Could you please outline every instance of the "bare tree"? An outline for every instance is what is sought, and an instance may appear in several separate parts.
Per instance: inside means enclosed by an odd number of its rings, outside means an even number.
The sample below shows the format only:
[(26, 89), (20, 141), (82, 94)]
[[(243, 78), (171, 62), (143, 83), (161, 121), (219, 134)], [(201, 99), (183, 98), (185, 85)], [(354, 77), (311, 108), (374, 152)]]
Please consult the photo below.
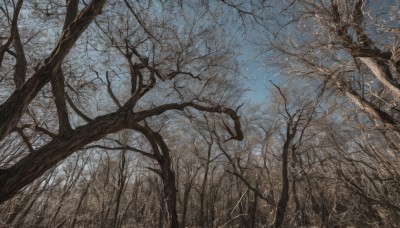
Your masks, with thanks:
[[(235, 111), (225, 106), (223, 102), (203, 99), (207, 87), (215, 80), (214, 76), (224, 65), (232, 63), (232, 56), (227, 48), (215, 52), (218, 42), (205, 42), (209, 29), (199, 28), (196, 20), (192, 20), (194, 24), (188, 27), (194, 33), (185, 40), (179, 36), (179, 29), (172, 23), (166, 24), (167, 18), (147, 18), (163, 25), (157, 28), (146, 25), (141, 15), (136, 12), (136, 7), (148, 7), (140, 4), (136, 6), (127, 1), (121, 3), (113, 2), (116, 10), (102, 9), (107, 1), (92, 1), (79, 10), (79, 1), (68, 1), (66, 7), (64, 25), (53, 49), (48, 56), (35, 67), (26, 81), (21, 86), (22, 70), (15, 70), (19, 88), (9, 94), (0, 106), (1, 113), (0, 118), (1, 125), (0, 139), (6, 139), (10, 133), (19, 129), (18, 123), (22, 121), (29, 130), (46, 134), (50, 139), (46, 141), (40, 141), (33, 146), (20, 129), (19, 131), (23, 139), (31, 150), (31, 153), (25, 153), (22, 157), (11, 162), (0, 172), (0, 201), (3, 202), (13, 197), (16, 193), (55, 165), (86, 145), (99, 140), (107, 135), (125, 129), (136, 129), (139, 123), (172, 110), (182, 111), (188, 108), (207, 113), (219, 113), (231, 117), (235, 130), (229, 130), (232, 139), (243, 139), (239, 118)], [(79, 105), (80, 99), (90, 99), (80, 94), (101, 91), (101, 86), (95, 86), (87, 76), (90, 72), (104, 85), (110, 100), (116, 108), (104, 112), (100, 110), (86, 114)], [(52, 88), (50, 94), (54, 99), (58, 122), (53, 128), (44, 127), (37, 123), (36, 113), (41, 109), (28, 110), (35, 98), (44, 104), (49, 101), (45, 94), (38, 96), (40, 92), (48, 92), (45, 85), (50, 82)], [(74, 56), (83, 53), (79, 50), (70, 51), (80, 37), (92, 45), (99, 45), (82, 54), (89, 59), (94, 55), (99, 55), (99, 65), (105, 59), (112, 60), (113, 64), (121, 64), (127, 66), (126, 71), (120, 73), (110, 64), (100, 65), (96, 69), (90, 64), (86, 65), (82, 61), (78, 64)], [(146, 96), (157, 93), (157, 87), (171, 81), (170, 91), (175, 91), (173, 96), (163, 102), (156, 102), (151, 105), (144, 105)], [(115, 94), (111, 78), (119, 75), (130, 78), (130, 95)], [(15, 30), (22, 0), (15, 7), (10, 29), (10, 40), (15, 39)], [(82, 66), (84, 70), (80, 73), (72, 71), (66, 73), (62, 66), (68, 56), (69, 61)], [(21, 51), (16, 50), (16, 69), (24, 62)], [(204, 88), (196, 91), (186, 86), (189, 81), (198, 81), (197, 85)], [(120, 16), (125, 25), (108, 19), (113, 13)], [(11, 44), (11, 41), (3, 45), (1, 53), (3, 57)], [(90, 25), (98, 14), (106, 12), (101, 18), (97, 19), (95, 25)], [(103, 38), (95, 39), (92, 31), (98, 32)], [(119, 37), (121, 31), (127, 32), (125, 37)], [(164, 8), (172, 12), (179, 8)], [(135, 17), (123, 18), (124, 13)], [(150, 10), (158, 10), (149, 3)], [(112, 29), (106, 25), (120, 25)], [(109, 46), (116, 50), (107, 52)], [(3, 58), (15, 58), (11, 54)], [(32, 119), (23, 117), (30, 114)], [(26, 5), (26, 10), (30, 10), (30, 5)], [(21, 45), (14, 45), (17, 50)], [(75, 122), (78, 118), (84, 121)], [(26, 58), (31, 67), (30, 59)], [(58, 10), (49, 8), (45, 10)], [(105, 105), (98, 102), (99, 106)], [(79, 74), (85, 75), (79, 78)], [(92, 114), (98, 117), (92, 118)], [(93, 89), (88, 88), (89, 84)]]

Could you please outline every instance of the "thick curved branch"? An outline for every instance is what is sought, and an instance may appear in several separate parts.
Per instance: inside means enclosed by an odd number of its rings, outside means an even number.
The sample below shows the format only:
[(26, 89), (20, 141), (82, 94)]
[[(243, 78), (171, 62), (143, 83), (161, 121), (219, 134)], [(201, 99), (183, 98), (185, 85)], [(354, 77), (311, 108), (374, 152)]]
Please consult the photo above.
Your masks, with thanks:
[[(147, 140), (150, 144), (154, 154), (154, 158), (159, 162), (162, 162), (165, 154), (169, 156), (168, 151), (169, 153), (169, 150), (162, 138), (161, 136), (157, 137), (157, 133), (150, 129), (150, 127), (146, 125), (144, 126), (140, 126), (142, 125), (135, 123), (137, 124), (130, 124), (129, 127), (131, 129), (137, 131), (141, 133), (145, 136)], [(161, 141), (160, 138), (161, 137)]]
[(191, 102), (187, 102), (183, 103), (177, 103), (167, 104), (156, 107), (156, 108), (135, 113), (135, 118), (133, 119), (136, 123), (147, 118), (153, 116), (159, 115), (167, 111), (174, 110), (178, 110), (182, 111), (186, 108), (190, 107), (200, 111), (211, 113), (222, 113), (227, 115), (233, 120), (236, 133), (236, 135), (231, 135), (233, 136), (227, 140), (235, 139), (240, 141), (244, 139), (243, 133), (241, 129), (240, 117), (236, 115), (238, 114), (233, 110), (220, 105), (217, 105), (209, 107), (198, 104)]
[(138, 122), (142, 121), (151, 116), (158, 115), (169, 110), (183, 110), (184, 108), (191, 107), (201, 111), (219, 113), (224, 113), (230, 116), (235, 121), (236, 136), (232, 137), (239, 140), (243, 139), (243, 134), (241, 130), (239, 118), (234, 111), (219, 105), (212, 107), (206, 107), (190, 102), (179, 104), (170, 104), (161, 106), (157, 108), (136, 113), (128, 112), (124, 110), (120, 110), (116, 112), (98, 117), (85, 125), (76, 128), (69, 131), (64, 131), (57, 135), (46, 145), (29, 154), (7, 169), (0, 171), (0, 204), (14, 196), (17, 192), (55, 166), (76, 151), (88, 144), (96, 141), (111, 133), (115, 133), (123, 129), (130, 128), (143, 133), (149, 140), (153, 148), (154, 154), (164, 169), (168, 168), (170, 164), (168, 156), (168, 148), (159, 133), (153, 131), (148, 127), (139, 125)]
[(62, 69), (60, 68), (52, 77), (51, 82), (51, 86), (57, 111), (58, 118), (59, 122), (59, 132), (67, 131), (71, 130), (71, 129), (67, 107), (65, 99), (65, 93), (64, 78)]
[(21, 88), (21, 87), (25, 81), (27, 70), (27, 61), (25, 55), (24, 50), (19, 33), (18, 28), (16, 28), (14, 39), (15, 58), (16, 60), (14, 76), (14, 82), (17, 89)]
[(70, 131), (64, 132), (54, 137), (51, 141), (41, 148), (37, 149), (35, 153), (30, 153), (12, 166), (4, 170), (0, 171), (0, 204), (5, 201), (13, 197), (17, 192), (55, 166), (73, 153), (86, 145), (102, 138), (108, 134), (117, 132), (123, 129), (127, 126), (126, 117), (123, 113), (119, 112), (106, 115), (97, 118), (91, 122), (83, 126), (78, 127)]
[[(59, 132), (66, 131), (70, 130), (71, 128), (68, 115), (68, 112), (65, 99), (65, 93), (64, 76), (63, 71), (61, 65), (60, 68), (57, 72), (53, 72), (51, 79), (51, 85), (58, 116), (59, 124)], [(70, 24), (74, 21), (78, 13), (78, 8), (79, 0), (67, 0), (67, 9), (63, 27), (63, 33), (67, 29)]]
[(41, 89), (49, 82), (52, 75), (57, 72), (64, 59), (77, 40), (83, 32), (98, 14), (100, 14), (104, 5), (107, 0), (93, 0), (89, 5), (82, 10), (76, 18), (61, 35), (54, 49), (48, 58), (44, 61), (44, 65), (38, 68), (31, 78), (25, 82), (21, 88), (13, 92), (11, 96), (2, 104), (0, 106), (0, 141), (6, 137), (17, 124), (30, 103)]

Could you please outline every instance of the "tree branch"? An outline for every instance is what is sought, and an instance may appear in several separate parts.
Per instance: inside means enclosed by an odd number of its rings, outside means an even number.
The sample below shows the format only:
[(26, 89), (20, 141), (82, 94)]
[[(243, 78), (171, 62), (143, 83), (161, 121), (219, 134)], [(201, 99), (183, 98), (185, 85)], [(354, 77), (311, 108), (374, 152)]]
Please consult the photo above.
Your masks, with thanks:
[(51, 83), (52, 92), (54, 97), (54, 101), (56, 106), (59, 123), (59, 133), (65, 131), (67, 131), (71, 130), (71, 129), (67, 107), (65, 99), (65, 93), (64, 78), (62, 69), (61, 68), (52, 76)]
[(4, 45), (0, 45), (0, 67), (1, 69), (2, 62), (6, 51), (9, 47), (14, 39), (15, 34), (17, 30), (17, 25), (19, 14), (23, 4), (23, 0), (18, 0), (18, 1), (15, 7), (11, 23), (11, 28), (10, 35), (8, 39)]
[(121, 108), (122, 107), (120, 103), (113, 92), (111, 87), (111, 83), (109, 79), (108, 72), (107, 70), (106, 72), (106, 76), (107, 86), (107, 90), (114, 103), (116, 104), (118, 108)]
[[(204, 111), (210, 113), (223, 113), (229, 116), (233, 120), (236, 133), (236, 135), (234, 135), (230, 138), (225, 141), (234, 139), (240, 141), (244, 138), (243, 133), (241, 129), (241, 125), (239, 116), (237, 116), (236, 112), (229, 108), (224, 107), (220, 105), (217, 105), (210, 107), (203, 106), (192, 102), (186, 102), (184, 103), (174, 103), (162, 105), (157, 107), (153, 109), (142, 111), (135, 113), (135, 120), (143, 120), (149, 117), (159, 115), (167, 111), (174, 110), (179, 110), (183, 111), (186, 108), (190, 107), (200, 111)], [(137, 122), (139, 121), (134, 121)]]
[(87, 27), (93, 20), (101, 12), (106, 0), (92, 0), (92, 2), (80, 12), (75, 21), (74, 20), (61, 35), (55, 47), (49, 57), (44, 60), (44, 65), (38, 67), (36, 71), (29, 80), (28, 79), (19, 90), (14, 91), (10, 97), (2, 104), (0, 106), (0, 141), (4, 139), (12, 130), (17, 124), (30, 103), (41, 89), (49, 82), (53, 73), (57, 72), (62, 63), (62, 62), (74, 45), (76, 41)]
[(14, 38), (14, 45), (16, 64), (15, 63), (14, 82), (17, 89), (21, 88), (21, 87), (25, 81), (27, 70), (27, 61), (25, 55), (24, 50), (19, 33), (18, 28), (18, 26), (16, 27)]
[(17, 128), (19, 127), (15, 128), (15, 130), (21, 137), (24, 142), (27, 146), (31, 154), (32, 153), (36, 151), (33, 148), (33, 147), (28, 138), (24, 133), (23, 130), (23, 128)]
[(276, 206), (276, 203), (269, 197), (267, 196), (266, 198), (262, 193), (261, 195), (260, 191), (252, 186), (251, 185), (246, 179), (237, 173), (236, 172), (232, 172), (228, 170), (225, 170), (226, 172), (231, 174), (237, 177), (250, 189), (260, 198), (267, 202), (269, 204), (273, 206)]
[(65, 97), (68, 103), (75, 112), (77, 114), (84, 120), (87, 122), (91, 122), (92, 120), (91, 118), (86, 115), (81, 111), (77, 108), (77, 107), (73, 102), (69, 95), (66, 93), (65, 92)]
[(99, 145), (91, 145), (89, 146), (81, 148), (84, 149), (98, 148), (108, 150), (126, 150), (136, 152), (147, 157), (152, 158), (150, 159), (155, 159), (155, 156), (147, 152), (131, 147), (127, 145), (126, 146), (116, 147), (110, 147)]

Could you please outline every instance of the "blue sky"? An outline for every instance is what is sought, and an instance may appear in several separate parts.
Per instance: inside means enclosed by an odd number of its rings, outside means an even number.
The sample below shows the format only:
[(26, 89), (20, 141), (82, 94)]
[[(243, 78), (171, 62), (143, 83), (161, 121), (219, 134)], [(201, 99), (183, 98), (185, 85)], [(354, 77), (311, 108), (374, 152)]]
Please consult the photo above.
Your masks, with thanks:
[(241, 66), (241, 75), (242, 80), (245, 84), (245, 87), (250, 90), (245, 94), (245, 99), (250, 99), (254, 103), (261, 103), (265, 102), (266, 97), (267, 93), (266, 85), (268, 84), (272, 77), (268, 72), (263, 61), (267, 61), (257, 57), (258, 54), (254, 47), (253, 48), (250, 44), (246, 44), (241, 51), (241, 55), (237, 58)]

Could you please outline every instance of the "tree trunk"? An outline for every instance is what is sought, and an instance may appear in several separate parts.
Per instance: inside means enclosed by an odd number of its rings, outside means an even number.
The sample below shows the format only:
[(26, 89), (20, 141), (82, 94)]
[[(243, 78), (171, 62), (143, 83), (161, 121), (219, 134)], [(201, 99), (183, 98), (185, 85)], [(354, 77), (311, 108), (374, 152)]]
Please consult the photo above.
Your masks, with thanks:
[(119, 171), (118, 176), (118, 189), (116, 201), (116, 207), (114, 212), (113, 227), (118, 227), (118, 217), (120, 206), (121, 200), (123, 193), (125, 185), (126, 178), (125, 174), (126, 158), (126, 150), (123, 150), (121, 154)]
[[(208, 146), (207, 156), (207, 160), (205, 166), (205, 172), (204, 177), (202, 182), (202, 186), (200, 196), (200, 213), (198, 221), (199, 226), (204, 227), (204, 225), (209, 223), (207, 213), (204, 212), (205, 197), (207, 189), (206, 187), (208, 178), (208, 174), (210, 166), (211, 151), (213, 143), (212, 141)], [(206, 213), (206, 217), (205, 215)]]
[(289, 193), (288, 195), (289, 189), (288, 168), (287, 164), (288, 164), (287, 160), (288, 156), (288, 149), (284, 150), (282, 158), (282, 179), (283, 183), (282, 184), (282, 188), (280, 198), (278, 202), (276, 217), (275, 223), (274, 227), (281, 227), (281, 226), (283, 222), (289, 197)]
[(171, 169), (171, 161), (169, 155), (170, 154), (163, 154), (163, 159), (160, 164), (162, 173), (162, 177), (164, 186), (164, 200), (166, 201), (167, 209), (166, 213), (167, 212), (169, 227), (174, 228), (178, 228), (179, 226), (178, 218), (177, 214), (176, 205), (176, 196), (177, 190), (175, 184), (175, 175), (173, 171)]
[(183, 211), (181, 221), (181, 227), (185, 227), (186, 219), (187, 208), (189, 199), (189, 195), (192, 187), (192, 185), (191, 183), (187, 183), (185, 186), (184, 196), (183, 203)]
[[(256, 216), (257, 210), (258, 196), (256, 192), (253, 192), (254, 195), (253, 202), (252, 201), (249, 205), (249, 212), (248, 227), (251, 228), (255, 228), (256, 226)], [(256, 190), (258, 190), (259, 185), (257, 181), (256, 186)]]
[(290, 120), (289, 121), (287, 125), (286, 139), (283, 147), (282, 162), (282, 188), (280, 196), (278, 203), (275, 222), (274, 226), (277, 227), (281, 227), (282, 224), (285, 216), (287, 204), (289, 199), (289, 189), (288, 168), (288, 159), (289, 147), (290, 143), (294, 136), (296, 132), (291, 132), (292, 124)]
[(84, 199), (88, 193), (89, 192), (90, 182), (86, 185), (86, 186), (82, 193), (80, 197), (79, 202), (76, 209), (75, 208), (75, 212), (73, 218), (73, 219), (70, 226), (72, 228), (74, 228), (77, 222), (77, 218), (81, 207), (84, 200)]
[(163, 228), (164, 226), (165, 211), (164, 198), (164, 192), (160, 190), (159, 189), (160, 197), (160, 206), (159, 215), (158, 228)]

